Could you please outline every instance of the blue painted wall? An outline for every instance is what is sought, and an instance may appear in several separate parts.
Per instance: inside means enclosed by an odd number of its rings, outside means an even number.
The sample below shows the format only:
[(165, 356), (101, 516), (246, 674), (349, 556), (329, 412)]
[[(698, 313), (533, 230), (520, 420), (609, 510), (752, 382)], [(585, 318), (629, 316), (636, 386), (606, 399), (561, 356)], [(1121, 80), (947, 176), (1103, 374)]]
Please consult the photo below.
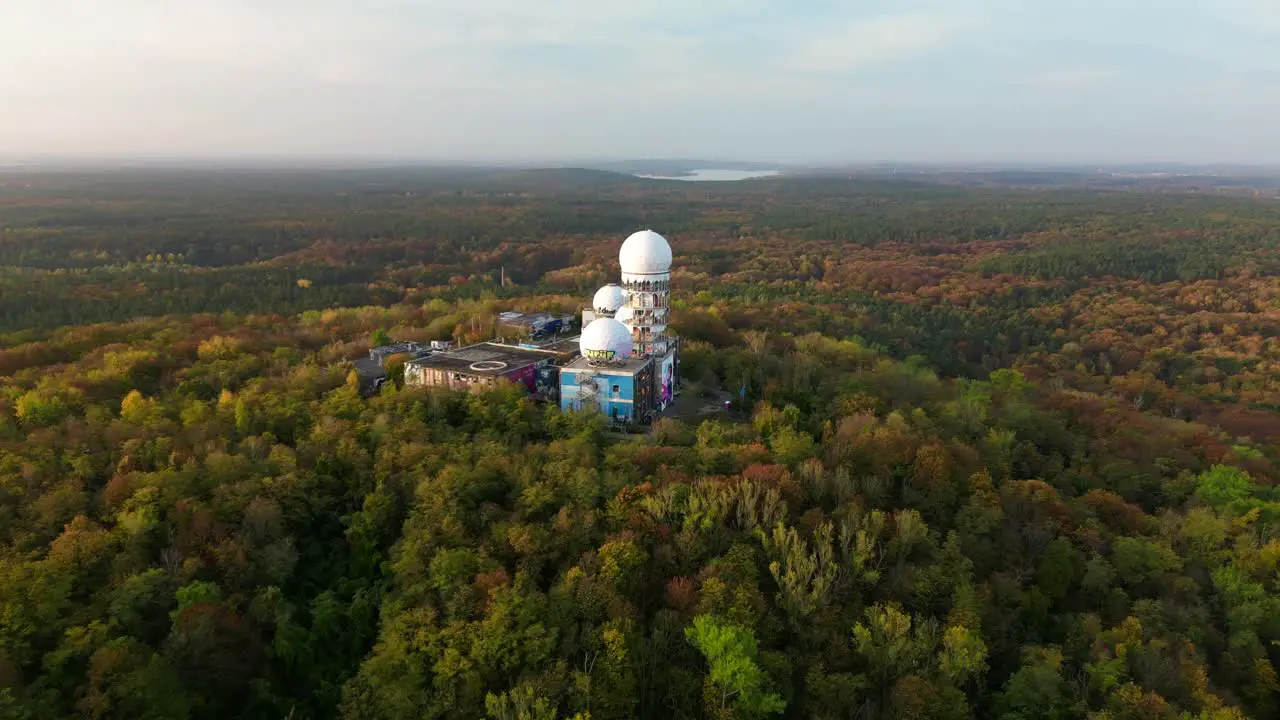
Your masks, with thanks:
[[(592, 374), (599, 388), (595, 396), (584, 401), (579, 395), (577, 375), (574, 371), (566, 369), (560, 373), (560, 400), (562, 409), (566, 411), (580, 409), (583, 402), (590, 403), (594, 402), (606, 417), (615, 417), (621, 421), (633, 421), (636, 376), (629, 374), (611, 374), (604, 368)], [(612, 392), (615, 385), (619, 388), (617, 393)]]

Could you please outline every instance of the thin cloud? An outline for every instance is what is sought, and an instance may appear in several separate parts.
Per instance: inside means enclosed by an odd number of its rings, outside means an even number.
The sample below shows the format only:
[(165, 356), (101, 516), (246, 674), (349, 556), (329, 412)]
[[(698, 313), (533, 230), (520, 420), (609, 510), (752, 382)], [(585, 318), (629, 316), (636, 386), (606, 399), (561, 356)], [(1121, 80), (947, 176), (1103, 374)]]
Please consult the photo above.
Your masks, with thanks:
[(1048, 90), (1080, 90), (1097, 88), (1112, 82), (1121, 77), (1120, 71), (1114, 67), (1094, 65), (1079, 65), (1032, 74), (1029, 79), (1029, 85)]
[(1210, 6), (1226, 20), (1234, 24), (1243, 31), (1253, 36), (1280, 36), (1280, 3), (1273, 0), (1213, 0)]
[(850, 73), (891, 64), (925, 55), (952, 42), (974, 26), (974, 21), (946, 13), (905, 13), (854, 19), (837, 28), (796, 42), (801, 45), (785, 62), (785, 67), (797, 71), (823, 73)]
[(805, 160), (955, 157), (980, 150), (990, 159), (1044, 157), (1067, 147), (1189, 154), (1235, 153), (1249, 140), (1253, 157), (1280, 157), (1280, 145), (1265, 121), (1279, 111), (1275, 3), (1253, 0), (1173, 0), (1156, 16), (1130, 4), (1091, 0), (1068, 3), (1028, 3), (1015, 0), (818, 0), (646, 0), (221, 0), (199, 3), (146, 0), (0, 0), (0, 153), (95, 152), (192, 154), (317, 153), (505, 158), (608, 155), (712, 155)]

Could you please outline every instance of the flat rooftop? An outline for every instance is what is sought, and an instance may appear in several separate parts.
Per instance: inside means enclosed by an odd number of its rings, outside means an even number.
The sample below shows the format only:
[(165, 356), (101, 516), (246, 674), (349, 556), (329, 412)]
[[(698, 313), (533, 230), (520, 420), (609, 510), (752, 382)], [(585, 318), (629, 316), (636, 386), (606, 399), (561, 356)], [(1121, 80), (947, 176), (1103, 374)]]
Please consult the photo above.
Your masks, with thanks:
[(590, 370), (626, 374), (633, 374), (639, 371), (652, 361), (652, 358), (645, 356), (633, 356), (623, 363), (615, 364), (592, 365), (586, 357), (579, 357), (561, 368), (566, 371), (575, 370)]
[(550, 343), (537, 345), (536, 349), (542, 351), (555, 353), (562, 356), (564, 355), (575, 354), (580, 351), (580, 336), (576, 336), (569, 338), (561, 339)]
[(412, 360), (409, 364), (426, 368), (433, 368), (477, 376), (499, 376), (520, 368), (559, 357), (557, 353), (489, 342), (485, 342), (453, 350), (435, 352), (428, 356)]
[(385, 371), (382, 365), (376, 358), (370, 357), (362, 357), (354, 359), (353, 363), (357, 372), (360, 376), (372, 378), (381, 377), (385, 376)]
[(530, 326), (549, 323), (555, 321), (572, 321), (575, 315), (546, 312), (525, 313), (514, 311), (498, 313), (497, 320), (499, 324), (522, 325)]
[(371, 348), (370, 353), (372, 356), (381, 355), (387, 356), (396, 354), (417, 352), (427, 348), (427, 344), (409, 341), (380, 346)]

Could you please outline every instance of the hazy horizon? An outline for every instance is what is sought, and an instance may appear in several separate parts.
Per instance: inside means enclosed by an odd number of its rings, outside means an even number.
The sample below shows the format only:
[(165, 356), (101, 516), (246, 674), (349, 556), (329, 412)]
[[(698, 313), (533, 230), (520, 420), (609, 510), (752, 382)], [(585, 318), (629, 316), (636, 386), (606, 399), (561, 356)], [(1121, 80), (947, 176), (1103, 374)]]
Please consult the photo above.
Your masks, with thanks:
[(1084, 0), (1031, 7), (1015, 0), (922, 0), (846, 5), (826, 0), (801, 6), (776, 0), (623, 3), (552, 0), (538, 4), (501, 0), (313, 0), (225, 0), (199, 7), (150, 0), (9, 0), (0, 29), (0, 158), (323, 161), (352, 158), (401, 164), (559, 164), (629, 158), (717, 158), (802, 165), (907, 164), (1113, 165), (1166, 164), (1270, 166), (1280, 164), (1280, 139), (1267, 119), (1280, 113), (1280, 4), (1269, 0), (1175, 0), (1155, 10), (1145, 3)]
[(1280, 163), (1252, 162), (1164, 162), (1158, 161), (1108, 162), (964, 161), (942, 162), (881, 160), (875, 161), (778, 162), (771, 160), (731, 158), (659, 158), (603, 157), (509, 159), (439, 158), (384, 155), (334, 155), (312, 154), (286, 155), (248, 154), (206, 155), (102, 155), (98, 154), (9, 156), (0, 153), (0, 171), (30, 169), (37, 170), (54, 169), (110, 170), (114, 169), (305, 170), (502, 169), (525, 170), (573, 169), (602, 170), (632, 175), (630, 170), (613, 167), (623, 165), (667, 164), (689, 170), (722, 169), (727, 165), (757, 169), (777, 169), (785, 173), (807, 171), (955, 171), (959, 172), (1038, 171), (1071, 173), (1088, 172), (1150, 172), (1155, 173), (1232, 171), (1244, 173), (1280, 174)]

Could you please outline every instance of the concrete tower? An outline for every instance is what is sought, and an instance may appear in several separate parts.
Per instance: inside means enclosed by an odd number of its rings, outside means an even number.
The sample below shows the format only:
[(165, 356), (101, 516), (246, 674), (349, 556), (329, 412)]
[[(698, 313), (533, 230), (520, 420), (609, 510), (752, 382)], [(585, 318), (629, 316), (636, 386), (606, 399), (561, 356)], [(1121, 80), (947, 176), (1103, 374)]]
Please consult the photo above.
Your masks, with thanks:
[(631, 329), (636, 351), (640, 354), (662, 357), (668, 354), (670, 344), (667, 337), (670, 290), (670, 271), (672, 260), (672, 253), (667, 240), (650, 229), (631, 234), (621, 246), (619, 258), (622, 274), (622, 284), (627, 300), (626, 306), (630, 309), (626, 323)]

